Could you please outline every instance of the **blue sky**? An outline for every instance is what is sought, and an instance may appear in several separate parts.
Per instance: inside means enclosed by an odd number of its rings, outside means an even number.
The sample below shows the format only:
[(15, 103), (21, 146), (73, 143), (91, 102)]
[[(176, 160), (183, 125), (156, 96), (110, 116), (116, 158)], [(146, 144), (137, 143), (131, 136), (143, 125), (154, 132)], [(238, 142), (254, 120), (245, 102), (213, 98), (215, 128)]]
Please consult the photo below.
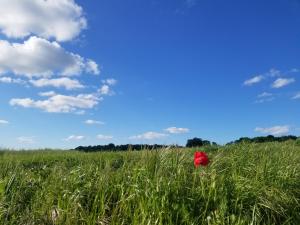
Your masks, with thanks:
[(217, 1), (205, 0), (126, 0), (75, 1), (69, 0), (10, 0), (0, 0), (0, 91), (0, 123), (1, 147), (18, 148), (71, 148), (80, 145), (140, 143), (185, 144), (188, 138), (199, 137), (222, 143), (244, 136), (300, 134), (300, 50), (300, 1), (294, 0), (242, 0)]

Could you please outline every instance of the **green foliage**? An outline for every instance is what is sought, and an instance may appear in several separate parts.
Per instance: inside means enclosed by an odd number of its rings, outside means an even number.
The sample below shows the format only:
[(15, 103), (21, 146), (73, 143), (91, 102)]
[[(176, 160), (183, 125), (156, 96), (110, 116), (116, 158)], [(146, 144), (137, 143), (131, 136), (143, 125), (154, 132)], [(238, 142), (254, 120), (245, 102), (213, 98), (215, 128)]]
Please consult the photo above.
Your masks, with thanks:
[(13, 224), (112, 224), (116, 225), (123, 224), (141, 225), (146, 224), (221, 224), (235, 225), (252, 224), (300, 224), (300, 153), (300, 147), (290, 142), (282, 143), (254, 144), (240, 144), (221, 147), (205, 147), (201, 149), (208, 152), (211, 162), (209, 166), (195, 169), (193, 165), (193, 149), (167, 149), (158, 151), (85, 153), (73, 151), (46, 151), (12, 152), (7, 151), (0, 154), (0, 224), (8, 225)]
[[(211, 142), (207, 140), (203, 140), (200, 138), (196, 138), (196, 137), (192, 139), (190, 139), (188, 140), (186, 146), (188, 148), (194, 147), (209, 146), (211, 145)], [(216, 145), (215, 141), (214, 143), (213, 141), (213, 145)]]
[(296, 136), (290, 135), (286, 136), (276, 137), (272, 135), (267, 135), (269, 136), (263, 136), (251, 138), (245, 137), (243, 137), (239, 139), (232, 142), (230, 142), (226, 145), (234, 144), (247, 143), (260, 143), (277, 142), (283, 142), (287, 141), (296, 140), (297, 138)]

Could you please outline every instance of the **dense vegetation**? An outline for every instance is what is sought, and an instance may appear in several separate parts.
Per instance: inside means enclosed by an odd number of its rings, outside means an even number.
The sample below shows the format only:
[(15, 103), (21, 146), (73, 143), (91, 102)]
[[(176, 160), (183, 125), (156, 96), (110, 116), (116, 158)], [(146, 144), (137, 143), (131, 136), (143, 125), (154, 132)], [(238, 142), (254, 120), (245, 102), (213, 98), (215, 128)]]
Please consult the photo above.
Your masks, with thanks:
[(216, 142), (211, 142), (207, 140), (203, 140), (200, 138), (196, 138), (196, 137), (192, 139), (190, 139), (188, 140), (186, 146), (187, 147), (189, 148), (194, 147), (209, 146), (213, 145), (214, 146), (218, 145), (217, 144)]
[(230, 225), (245, 224), (300, 224), (300, 144), (295, 141), (260, 144), (246, 143), (214, 148), (205, 147), (201, 148), (207, 152), (211, 162), (208, 167), (202, 167), (195, 169), (193, 165), (193, 154), (196, 149), (164, 149), (157, 151), (138, 151), (87, 153), (75, 151), (30, 151), (12, 152), (6, 151), (0, 152), (0, 224), (105, 224), (131, 224), (136, 225), (151, 224), (226, 224)]
[[(150, 150), (159, 149), (167, 147), (183, 148), (183, 146), (176, 145), (172, 146), (168, 146), (155, 144), (151, 145), (147, 144), (136, 144), (116, 145), (112, 143), (111, 143), (107, 145), (85, 146), (80, 146), (76, 148), (75, 149), (75, 150), (84, 152), (88, 152), (111, 151), (123, 151), (132, 150), (136, 151), (145, 150), (145, 149)], [(245, 143), (257, 143), (278, 142), (283, 142), (291, 140), (296, 140), (297, 138), (296, 136), (292, 136), (292, 135), (287, 136), (275, 137), (271, 135), (267, 136), (257, 137), (251, 138), (247, 137), (243, 137), (235, 141), (234, 141), (227, 143), (227, 145)], [(187, 140), (186, 146), (184, 146), (188, 148), (197, 147), (203, 147), (201, 146), (209, 147), (207, 146), (215, 147), (218, 145), (216, 142), (212, 142), (208, 140), (204, 140), (200, 138), (195, 137), (195, 138)]]
[(272, 135), (267, 135), (269, 136), (262, 136), (251, 138), (247, 137), (243, 137), (233, 142), (227, 143), (230, 144), (248, 143), (258, 143), (275, 142), (283, 142), (291, 140), (297, 140), (297, 136), (290, 135), (286, 136), (276, 137)]

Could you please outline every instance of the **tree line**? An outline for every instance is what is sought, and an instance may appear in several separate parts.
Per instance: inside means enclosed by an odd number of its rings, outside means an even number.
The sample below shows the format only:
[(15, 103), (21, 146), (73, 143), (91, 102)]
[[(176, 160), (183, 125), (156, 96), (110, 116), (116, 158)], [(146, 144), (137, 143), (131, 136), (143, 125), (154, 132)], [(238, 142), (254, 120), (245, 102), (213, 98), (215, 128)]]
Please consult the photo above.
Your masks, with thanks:
[[(106, 145), (86, 146), (80, 146), (74, 149), (75, 150), (84, 152), (88, 152), (111, 151), (128, 151), (132, 150), (136, 151), (145, 150), (151, 150), (160, 149), (168, 147), (180, 148), (184, 148), (184, 146), (176, 145), (163, 145), (155, 144), (151, 145), (147, 144), (134, 144), (116, 145), (112, 143)], [(247, 137), (243, 137), (237, 140), (228, 143), (225, 145), (229, 145), (243, 143), (255, 143), (276, 142), (282, 142), (290, 140), (295, 140), (300, 139), (296, 137), (298, 136), (288, 135), (289, 136), (276, 137), (272, 135), (267, 135), (269, 136), (262, 136), (251, 138)], [(187, 140), (185, 147), (190, 148), (194, 147), (213, 146), (219, 145), (215, 142), (213, 142), (199, 138), (195, 137), (195, 138)]]
[(267, 135), (269, 136), (261, 136), (252, 138), (246, 137), (242, 137), (239, 139), (232, 142), (227, 143), (227, 145), (233, 144), (246, 143), (257, 143), (274, 142), (283, 142), (291, 140), (296, 140), (299, 138), (296, 136), (290, 135), (286, 136), (276, 137), (272, 135)]

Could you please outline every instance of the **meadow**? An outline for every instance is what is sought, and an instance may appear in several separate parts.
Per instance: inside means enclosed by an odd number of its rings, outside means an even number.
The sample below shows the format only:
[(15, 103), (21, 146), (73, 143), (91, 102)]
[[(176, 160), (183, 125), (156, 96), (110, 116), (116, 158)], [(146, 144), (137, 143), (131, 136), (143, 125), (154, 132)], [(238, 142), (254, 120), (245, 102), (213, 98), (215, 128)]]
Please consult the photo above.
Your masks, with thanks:
[[(152, 225), (159, 224), (163, 225), (170, 224), (206, 224), (210, 225), (219, 224), (237, 225), (250, 224), (287, 224), (300, 225), (300, 145), (293, 141), (282, 143), (248, 144), (240, 144), (218, 147), (206, 147), (195, 149), (170, 149), (117, 152), (84, 153), (73, 151), (0, 151), (0, 225), (20, 224), (25, 225), (60, 224), (73, 225), (77, 224)], [(206, 151), (211, 161), (207, 167), (195, 168), (193, 164), (193, 155), (195, 150)]]

